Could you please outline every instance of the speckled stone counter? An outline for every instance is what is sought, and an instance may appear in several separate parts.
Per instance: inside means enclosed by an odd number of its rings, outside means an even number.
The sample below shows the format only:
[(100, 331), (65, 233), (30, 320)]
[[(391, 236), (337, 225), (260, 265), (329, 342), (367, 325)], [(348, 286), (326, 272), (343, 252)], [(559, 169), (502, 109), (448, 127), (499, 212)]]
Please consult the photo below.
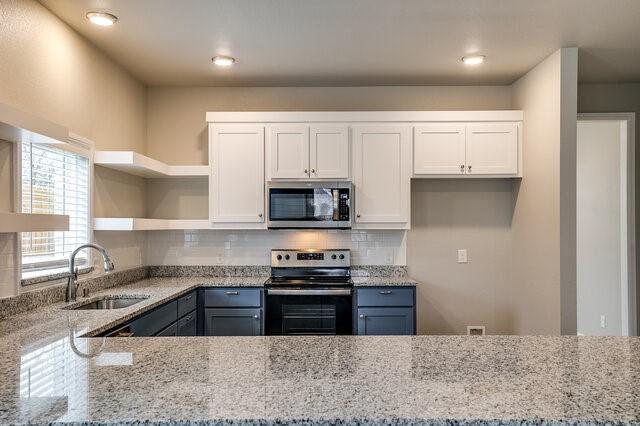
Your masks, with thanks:
[(595, 424), (640, 425), (640, 338), (418, 336), (242, 337), (81, 338), (76, 336), (93, 334), (199, 286), (262, 285), (261, 278), (154, 278), (99, 293), (147, 295), (149, 299), (131, 307), (109, 312), (63, 310), (64, 302), (14, 316), (0, 323), (0, 425), (9, 424), (319, 424), (438, 424), (442, 425)]

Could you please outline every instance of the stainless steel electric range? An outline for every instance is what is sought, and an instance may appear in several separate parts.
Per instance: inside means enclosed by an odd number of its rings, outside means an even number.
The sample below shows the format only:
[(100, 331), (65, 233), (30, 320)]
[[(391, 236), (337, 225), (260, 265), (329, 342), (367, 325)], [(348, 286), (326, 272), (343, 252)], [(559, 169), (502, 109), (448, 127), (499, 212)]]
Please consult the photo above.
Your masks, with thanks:
[(265, 312), (266, 320), (265, 327), (267, 335), (352, 335), (352, 302), (353, 286), (350, 273), (350, 250), (271, 250), (271, 276), (265, 284)]

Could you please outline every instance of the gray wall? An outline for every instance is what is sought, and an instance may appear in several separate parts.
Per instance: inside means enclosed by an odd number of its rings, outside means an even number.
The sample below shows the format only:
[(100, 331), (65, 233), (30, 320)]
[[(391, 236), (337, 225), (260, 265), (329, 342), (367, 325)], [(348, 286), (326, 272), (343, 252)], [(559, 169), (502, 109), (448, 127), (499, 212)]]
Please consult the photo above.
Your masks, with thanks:
[[(412, 229), (408, 232), (407, 249), (408, 266), (411, 276), (420, 282), (417, 292), (418, 306), (418, 334), (465, 334), (467, 325), (485, 325), (488, 334), (514, 334), (513, 321), (518, 312), (513, 312), (509, 299), (511, 246), (511, 224), (513, 209), (513, 181), (504, 179), (470, 180), (453, 179), (449, 180), (420, 179), (412, 181)], [(457, 264), (457, 249), (468, 249), (468, 264)]]
[(512, 266), (510, 278), (510, 289), (511, 311), (518, 314), (513, 318), (513, 331), (518, 334), (576, 334), (575, 265), (575, 147), (577, 62), (577, 49), (561, 49), (543, 61), (514, 84), (513, 101), (514, 108), (524, 110), (525, 117), (524, 136), (524, 177), (514, 190), (515, 204), (512, 225)]

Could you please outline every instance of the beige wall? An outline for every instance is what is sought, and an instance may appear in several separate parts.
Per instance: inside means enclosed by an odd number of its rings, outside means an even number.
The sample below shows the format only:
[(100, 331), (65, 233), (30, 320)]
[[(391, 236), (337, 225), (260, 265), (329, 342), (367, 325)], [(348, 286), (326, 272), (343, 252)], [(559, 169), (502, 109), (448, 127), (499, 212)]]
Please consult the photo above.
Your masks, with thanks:
[[(94, 141), (96, 149), (133, 150), (144, 152), (146, 136), (146, 88), (123, 69), (34, 0), (0, 0), (0, 102), (18, 110), (23, 111), (68, 128), (73, 132)], [(131, 200), (143, 200), (144, 196), (135, 196), (136, 189), (145, 184), (128, 177), (115, 177), (111, 174), (98, 171), (96, 175), (95, 213), (114, 214), (128, 210), (144, 212), (144, 203), (130, 204)], [(15, 293), (14, 279), (1, 278), (0, 283), (0, 297)], [(3, 165), (0, 174), (0, 189), (11, 185), (10, 176)], [(133, 239), (128, 250), (135, 249), (140, 253), (137, 257), (141, 260), (144, 241)], [(6, 204), (6, 193), (3, 189), (0, 199), (0, 207)], [(4, 146), (0, 146), (0, 157), (6, 152)], [(108, 246), (114, 240), (104, 239)], [(12, 252), (2, 256), (12, 256)]]
[[(465, 334), (467, 325), (485, 325), (488, 334), (511, 334), (513, 313), (506, 297), (510, 286), (511, 232), (511, 221), (513, 209), (513, 182), (505, 179), (469, 180), (453, 179), (449, 180), (417, 179), (412, 181), (412, 229), (408, 232), (407, 255), (410, 275), (420, 282), (417, 293), (419, 334)], [(457, 264), (457, 249), (467, 249), (469, 263)]]
[[(636, 168), (636, 194), (640, 186), (640, 137), (640, 131), (638, 126), (640, 123), (640, 83), (632, 84), (582, 84), (578, 86), (578, 110), (580, 113), (599, 112), (634, 112), (636, 115), (636, 124), (635, 128), (636, 136), (636, 148), (635, 152)], [(640, 219), (640, 196), (636, 195), (636, 222)], [(636, 271), (640, 265), (639, 250), (636, 250), (637, 261), (636, 266)], [(640, 241), (639, 237), (640, 226), (636, 226), (636, 241)], [(637, 306), (640, 306), (640, 291), (636, 291)], [(636, 329), (640, 330), (640, 315), (638, 315), (638, 328)]]
[(205, 115), (206, 111), (266, 111), (289, 110), (295, 111), (384, 110), (454, 110), (509, 109), (511, 92), (509, 86), (419, 86), (382, 87), (199, 87), (181, 88), (153, 87), (148, 89), (147, 130), (148, 136), (147, 153), (152, 157), (170, 164), (207, 164), (207, 137)]
[[(513, 87), (513, 107), (524, 110), (525, 117), (524, 136), (524, 177), (514, 190), (515, 204), (512, 225), (512, 267), (510, 292), (511, 311), (518, 314), (513, 317), (511, 327), (516, 334), (559, 334), (562, 328), (561, 283), (562, 265), (573, 270), (573, 278), (567, 270), (564, 284), (568, 287), (574, 286), (573, 312), (566, 312), (572, 307), (568, 300), (565, 315), (573, 320), (575, 333), (575, 96), (577, 62), (575, 51), (562, 49), (556, 52), (517, 81)], [(570, 147), (573, 143), (573, 195), (571, 182), (566, 182), (562, 191), (561, 167), (570, 167), (568, 153), (562, 151), (562, 143)], [(562, 211), (561, 196), (567, 197), (574, 213), (572, 225), (569, 211)], [(573, 117), (567, 116), (571, 95), (574, 100)], [(567, 239), (573, 238), (573, 247), (568, 240), (563, 245), (561, 235), (563, 230), (568, 234)], [(573, 142), (568, 130), (573, 125)], [(561, 246), (567, 252), (561, 254)], [(573, 251), (573, 262), (571, 258), (571, 247)], [(562, 254), (567, 257), (561, 262)]]

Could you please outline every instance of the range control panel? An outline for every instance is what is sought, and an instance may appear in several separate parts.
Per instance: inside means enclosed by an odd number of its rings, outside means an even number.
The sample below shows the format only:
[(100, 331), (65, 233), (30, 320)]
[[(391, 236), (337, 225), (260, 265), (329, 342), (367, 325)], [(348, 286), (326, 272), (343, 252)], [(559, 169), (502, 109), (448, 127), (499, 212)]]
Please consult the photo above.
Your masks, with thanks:
[(333, 250), (271, 250), (271, 266), (274, 267), (350, 267), (350, 251), (347, 249), (335, 249)]

